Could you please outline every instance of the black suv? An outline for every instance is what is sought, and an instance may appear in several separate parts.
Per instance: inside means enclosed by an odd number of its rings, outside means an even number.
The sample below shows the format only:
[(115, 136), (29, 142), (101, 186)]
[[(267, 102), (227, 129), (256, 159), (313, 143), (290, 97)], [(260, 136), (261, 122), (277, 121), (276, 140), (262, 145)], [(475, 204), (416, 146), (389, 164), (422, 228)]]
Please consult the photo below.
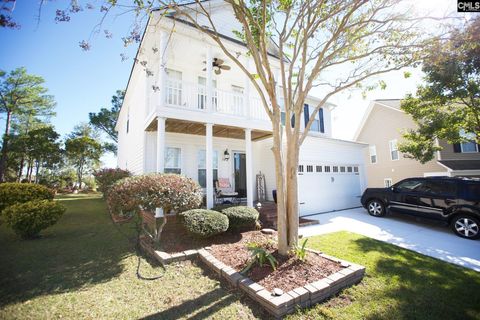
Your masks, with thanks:
[(454, 232), (459, 236), (470, 239), (476, 239), (480, 237), (480, 179), (437, 177), (427, 178), (410, 178), (403, 180), (388, 188), (367, 188), (362, 196), (361, 202), (371, 216), (380, 217), (391, 211), (419, 216), (443, 221), (451, 225)]

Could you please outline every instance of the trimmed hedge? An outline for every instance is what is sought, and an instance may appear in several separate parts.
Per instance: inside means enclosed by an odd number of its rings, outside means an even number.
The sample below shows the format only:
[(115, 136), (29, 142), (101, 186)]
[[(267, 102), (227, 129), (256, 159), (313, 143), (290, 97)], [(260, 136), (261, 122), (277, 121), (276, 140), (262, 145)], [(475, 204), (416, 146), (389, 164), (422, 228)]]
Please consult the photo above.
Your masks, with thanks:
[(202, 237), (210, 237), (224, 232), (228, 230), (229, 225), (229, 221), (227, 217), (223, 214), (219, 212), (211, 210), (199, 209), (193, 209), (180, 213), (180, 217), (183, 224), (189, 232), (197, 236)]
[(3, 216), (7, 225), (12, 228), (15, 233), (25, 239), (32, 238), (38, 235), (40, 231), (55, 224), (62, 216), (66, 209), (64, 206), (55, 201), (45, 200), (36, 200), (27, 202), (15, 204), (8, 207), (3, 211)]
[(118, 168), (103, 168), (105, 169), (98, 170), (93, 173), (95, 180), (98, 185), (98, 190), (103, 193), (104, 198), (106, 198), (109, 191), (116, 182), (124, 178), (130, 177), (131, 173), (127, 170), (125, 170)]
[(44, 186), (36, 184), (28, 183), (2, 183), (0, 186), (0, 212), (1, 212), (8, 207), (15, 204), (38, 200), (52, 200), (54, 197), (54, 191)]
[(244, 206), (236, 206), (234, 207), (230, 207), (222, 210), (221, 212), (228, 217), (230, 228), (246, 228), (244, 227), (252, 228), (256, 226), (259, 217), (259, 213), (256, 209)]

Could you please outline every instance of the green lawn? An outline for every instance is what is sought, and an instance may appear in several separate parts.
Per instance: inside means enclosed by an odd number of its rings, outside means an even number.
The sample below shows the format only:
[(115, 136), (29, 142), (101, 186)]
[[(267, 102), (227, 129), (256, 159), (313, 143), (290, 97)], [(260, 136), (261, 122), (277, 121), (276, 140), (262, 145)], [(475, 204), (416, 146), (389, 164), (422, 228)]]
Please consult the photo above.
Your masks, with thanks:
[[(109, 220), (103, 200), (95, 195), (63, 196), (61, 200), (69, 209), (57, 225), (44, 231), (41, 239), (25, 241), (18, 238), (4, 226), (0, 226), (0, 319), (106, 318), (111, 319), (175, 319), (179, 318), (200, 319), (206, 318), (225, 319), (267, 318), (266, 314), (253, 302), (219, 282), (213, 275), (194, 263), (186, 262), (170, 265), (165, 270), (142, 259), (140, 269), (143, 276), (165, 275), (161, 279), (152, 281), (140, 280), (136, 277), (137, 260), (132, 244), (124, 236), (134, 237), (132, 226), (126, 225), (117, 230)], [(325, 252), (367, 266), (367, 275), (360, 285), (346, 290), (337, 297), (307, 310), (301, 310), (289, 318), (297, 319), (480, 319), (480, 274), (387, 244), (349, 233), (338, 233), (310, 239), (309, 245)]]

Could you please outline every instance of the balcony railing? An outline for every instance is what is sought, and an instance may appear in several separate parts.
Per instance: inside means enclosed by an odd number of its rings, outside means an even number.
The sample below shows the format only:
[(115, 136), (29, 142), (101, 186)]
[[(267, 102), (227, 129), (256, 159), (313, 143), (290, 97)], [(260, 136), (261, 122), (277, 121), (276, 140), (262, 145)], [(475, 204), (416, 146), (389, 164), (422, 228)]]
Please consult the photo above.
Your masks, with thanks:
[[(261, 101), (258, 97), (249, 97), (248, 104), (248, 109), (245, 100), (245, 95), (240, 92), (229, 91), (213, 88), (212, 99), (212, 110), (215, 112), (252, 119), (261, 120), (268, 120), (268, 117), (263, 108)], [(165, 89), (165, 105), (171, 107), (176, 107), (200, 111), (206, 111), (207, 107), (207, 88), (203, 85), (191, 83), (185, 81), (167, 78)]]

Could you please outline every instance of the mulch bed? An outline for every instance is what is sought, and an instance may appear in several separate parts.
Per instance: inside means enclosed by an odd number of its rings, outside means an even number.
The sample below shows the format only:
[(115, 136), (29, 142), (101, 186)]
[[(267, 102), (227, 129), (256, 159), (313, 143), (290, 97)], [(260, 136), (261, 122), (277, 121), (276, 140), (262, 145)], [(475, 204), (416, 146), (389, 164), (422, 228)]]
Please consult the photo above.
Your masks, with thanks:
[(238, 271), (242, 270), (247, 264), (251, 255), (247, 248), (248, 243), (259, 243), (277, 258), (278, 265), (274, 272), (270, 265), (261, 266), (256, 265), (251, 268), (246, 275), (254, 281), (271, 291), (275, 288), (279, 288), (286, 292), (326, 277), (343, 268), (337, 263), (324, 258), (314, 253), (308, 252), (306, 261), (300, 261), (294, 256), (286, 257), (279, 255), (276, 249), (276, 235), (267, 235), (257, 231), (230, 231), (214, 237), (204, 239), (195, 237), (188, 233), (175, 216), (169, 216), (163, 231), (159, 249), (168, 253), (173, 253), (193, 249), (208, 247), (212, 255), (222, 262)]
[(273, 254), (278, 263), (276, 270), (272, 270), (271, 265), (265, 265), (262, 267), (256, 265), (248, 271), (247, 276), (267, 289), (271, 291), (275, 288), (279, 288), (286, 292), (324, 278), (338, 271), (343, 268), (339, 264), (330, 260), (324, 258), (314, 253), (308, 252), (306, 261), (299, 261), (295, 256), (287, 257), (279, 255), (275, 248), (276, 242), (273, 235), (265, 235), (258, 231), (242, 232), (242, 238), (237, 242), (212, 245), (210, 251), (213, 256), (234, 269), (240, 271), (245, 267), (250, 258), (250, 252), (246, 247), (249, 242), (261, 243), (263, 247)]

